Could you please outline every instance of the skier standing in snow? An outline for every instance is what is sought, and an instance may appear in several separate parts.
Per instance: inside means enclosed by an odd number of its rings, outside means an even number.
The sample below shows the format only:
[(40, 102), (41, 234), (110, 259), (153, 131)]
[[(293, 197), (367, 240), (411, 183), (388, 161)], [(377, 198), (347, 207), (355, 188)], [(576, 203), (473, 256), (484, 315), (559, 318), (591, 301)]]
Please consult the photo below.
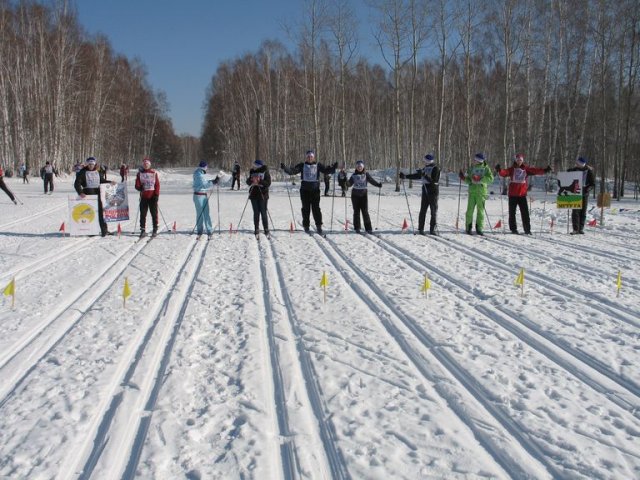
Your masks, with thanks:
[(150, 211), (153, 225), (152, 237), (157, 236), (158, 226), (158, 202), (160, 191), (160, 182), (157, 172), (151, 168), (151, 159), (145, 158), (137, 174), (135, 182), (135, 189), (140, 192), (140, 200), (139, 204), (140, 216), (140, 227), (141, 229), (140, 238), (146, 237), (146, 229), (145, 231), (147, 211)]
[(572, 230), (571, 235), (580, 234), (584, 234), (584, 229), (588, 204), (589, 193), (595, 186), (595, 178), (592, 167), (587, 164), (587, 160), (580, 156), (576, 161), (576, 166), (567, 170), (572, 171), (582, 172), (582, 208), (572, 210)]
[(88, 195), (97, 196), (98, 204), (98, 219), (102, 236), (111, 235), (109, 231), (106, 223), (103, 217), (103, 207), (100, 195), (100, 184), (107, 183), (115, 184), (115, 182), (109, 182), (103, 172), (96, 168), (97, 160), (93, 157), (88, 157), (85, 163), (85, 167), (78, 171), (74, 183), (74, 188), (80, 197), (84, 198)]
[(340, 170), (338, 174), (337, 180), (342, 192), (342, 197), (346, 197), (347, 188), (348, 190), (347, 174), (345, 170), (345, 166), (343, 165)]
[(53, 176), (58, 174), (57, 170), (48, 160), (41, 170), (40, 173), (44, 183), (44, 194), (52, 194), (54, 190)]
[(240, 187), (240, 180), (241, 168), (238, 161), (236, 161), (233, 168), (232, 173), (232, 183), (231, 190), (234, 190), (234, 187), (237, 181), (238, 188), (237, 188), (239, 191)]
[(269, 236), (269, 227), (267, 209), (268, 209), (269, 187), (271, 183), (271, 177), (267, 165), (261, 160), (256, 160), (253, 166), (250, 170), (246, 182), (249, 187), (249, 198), (251, 202), (253, 210), (254, 230), (255, 235), (259, 235), (259, 228), (261, 218), (265, 236)]
[(334, 173), (338, 164), (337, 162), (330, 166), (326, 166), (316, 161), (314, 150), (307, 150), (306, 155), (305, 162), (298, 164), (291, 168), (286, 167), (284, 163), (281, 163), (281, 168), (289, 175), (293, 175), (301, 173), (301, 181), (300, 194), (302, 205), (303, 227), (305, 232), (309, 232), (310, 222), (310, 213), (312, 213), (318, 234), (322, 234), (322, 213), (320, 207), (320, 183), (319, 179), (321, 173)]
[(123, 163), (120, 168), (119, 172), (121, 177), (121, 182), (125, 182), (128, 178), (128, 173), (129, 171), (128, 166), (124, 163)]
[(213, 230), (209, 206), (209, 192), (213, 186), (219, 182), (219, 178), (217, 175), (214, 180), (205, 178), (208, 166), (207, 162), (203, 160), (199, 164), (193, 174), (193, 199), (196, 211), (196, 229), (198, 237), (202, 235), (206, 227), (207, 236), (211, 236)]
[(13, 203), (17, 205), (17, 201), (14, 195), (11, 191), (6, 185), (4, 181), (4, 172), (2, 167), (0, 165), (0, 189), (2, 189), (9, 197)]
[(360, 216), (362, 215), (365, 231), (370, 234), (372, 231), (372, 227), (370, 217), (368, 210), (368, 199), (367, 182), (379, 188), (383, 185), (378, 182), (365, 170), (364, 161), (360, 160), (356, 162), (355, 172), (350, 177), (348, 182), (352, 187), (352, 192), (351, 199), (354, 212), (353, 215), (353, 225), (356, 233), (360, 233), (361, 227)]
[(323, 176), (323, 178), (325, 186), (324, 195), (325, 197), (328, 196), (330, 188), (331, 174), (326, 172), (325, 172)]
[(427, 209), (431, 209), (430, 224), (430, 235), (437, 235), (436, 227), (437, 223), (437, 217), (439, 190), (440, 169), (435, 163), (435, 157), (431, 154), (427, 154), (424, 158), (425, 165), (423, 169), (419, 169), (416, 173), (406, 175), (401, 171), (399, 175), (401, 179), (407, 178), (410, 179), (422, 179), (422, 188), (421, 203), (418, 226), (420, 235), (425, 235), (424, 229)]
[(29, 172), (29, 170), (25, 163), (22, 163), (20, 167), (20, 176), (21, 176), (23, 180), (23, 184), (26, 183), (28, 184), (29, 182), (28, 176)]
[(520, 208), (523, 229), (525, 234), (531, 235), (530, 217), (527, 198), (528, 186), (528, 177), (534, 175), (541, 175), (551, 171), (550, 165), (543, 169), (529, 166), (524, 163), (524, 155), (520, 153), (515, 156), (513, 165), (503, 170), (499, 164), (494, 167), (498, 175), (502, 177), (509, 177), (508, 196), (508, 221), (511, 234), (518, 234), (516, 219), (516, 207)]
[(466, 173), (460, 169), (459, 176), (460, 180), (463, 181), (469, 185), (468, 194), (468, 201), (465, 219), (466, 229), (466, 234), (472, 234), (473, 218), (474, 210), (477, 209), (476, 216), (476, 234), (483, 235), (484, 220), (485, 212), (485, 203), (488, 192), (487, 185), (493, 181), (493, 175), (491, 170), (487, 164), (483, 153), (477, 153), (474, 158), (473, 164), (469, 166)]

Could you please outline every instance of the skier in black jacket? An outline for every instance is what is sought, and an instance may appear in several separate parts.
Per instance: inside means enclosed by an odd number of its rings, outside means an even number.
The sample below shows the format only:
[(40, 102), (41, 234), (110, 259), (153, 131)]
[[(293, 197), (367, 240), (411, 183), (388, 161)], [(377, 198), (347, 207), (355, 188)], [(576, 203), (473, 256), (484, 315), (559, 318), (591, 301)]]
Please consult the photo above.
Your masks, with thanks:
[(587, 164), (587, 160), (580, 156), (576, 161), (576, 166), (567, 170), (583, 172), (582, 185), (582, 209), (572, 209), (572, 230), (571, 235), (580, 234), (584, 234), (584, 230), (589, 194), (591, 190), (595, 187), (595, 178), (592, 167)]
[(430, 229), (429, 233), (432, 235), (437, 235), (436, 227), (437, 223), (440, 169), (435, 163), (434, 155), (428, 153), (424, 158), (425, 165), (423, 169), (419, 169), (416, 173), (406, 175), (401, 171), (399, 175), (401, 179), (407, 178), (410, 179), (422, 179), (422, 188), (421, 205), (418, 222), (419, 234), (424, 235), (425, 220), (427, 209), (431, 208)]
[(100, 196), (100, 184), (107, 183), (115, 184), (115, 182), (109, 182), (106, 177), (106, 170), (98, 170), (96, 167), (96, 159), (92, 157), (87, 158), (85, 167), (77, 172), (74, 184), (74, 188), (80, 197), (83, 198), (88, 195), (96, 195), (98, 198), (98, 218), (102, 236), (111, 235), (111, 232), (108, 231), (107, 225), (103, 217), (103, 208)]
[(347, 182), (352, 186), (352, 193), (351, 197), (353, 209), (353, 225), (356, 232), (360, 233), (361, 228), (360, 217), (361, 212), (366, 233), (372, 233), (372, 227), (370, 217), (368, 210), (368, 201), (367, 182), (379, 188), (383, 185), (374, 179), (369, 173), (365, 171), (365, 166), (363, 161), (359, 160), (356, 164), (355, 170)]
[(326, 166), (316, 161), (314, 150), (307, 150), (306, 155), (305, 162), (298, 164), (291, 168), (286, 167), (285, 163), (281, 163), (281, 168), (289, 175), (293, 175), (301, 173), (301, 182), (300, 193), (302, 204), (303, 227), (305, 232), (309, 232), (310, 222), (310, 214), (312, 211), (316, 227), (317, 232), (322, 234), (322, 214), (320, 208), (320, 173), (326, 173), (333, 174), (337, 168), (338, 162), (330, 166)]
[(255, 160), (253, 168), (249, 170), (249, 175), (246, 182), (249, 187), (249, 198), (252, 205), (254, 216), (254, 230), (255, 236), (259, 234), (260, 217), (262, 221), (265, 236), (269, 236), (269, 227), (267, 211), (267, 207), (269, 195), (269, 187), (271, 183), (271, 178), (268, 168), (262, 160)]
[(337, 180), (342, 192), (342, 197), (345, 197), (348, 188), (347, 175), (344, 166), (342, 166), (338, 174), (337, 179)]
[(232, 173), (232, 183), (231, 190), (234, 190), (234, 188), (237, 181), (238, 188), (239, 191), (240, 187), (240, 176), (241, 168), (238, 161), (236, 161), (233, 168)]

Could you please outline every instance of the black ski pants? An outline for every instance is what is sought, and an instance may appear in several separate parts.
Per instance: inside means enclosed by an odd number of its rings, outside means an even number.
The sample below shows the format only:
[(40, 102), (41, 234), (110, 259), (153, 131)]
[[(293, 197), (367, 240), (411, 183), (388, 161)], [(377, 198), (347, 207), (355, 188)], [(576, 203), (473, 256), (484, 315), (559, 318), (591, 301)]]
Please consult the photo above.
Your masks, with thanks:
[(54, 190), (53, 177), (53, 173), (45, 173), (44, 176), (44, 193), (46, 194), (48, 191), (53, 192)]
[(265, 233), (269, 231), (268, 215), (267, 212), (268, 199), (267, 199), (260, 195), (261, 196), (252, 197), (250, 198), (253, 210), (254, 228), (256, 235), (259, 231), (260, 218), (262, 221), (263, 229)]
[(508, 218), (509, 228), (511, 232), (515, 233), (517, 232), (516, 213), (516, 207), (520, 208), (523, 229), (526, 234), (531, 234), (530, 218), (528, 204), (528, 198), (525, 196), (510, 196), (508, 199)]
[(438, 200), (438, 191), (430, 192), (426, 192), (423, 188), (421, 200), (421, 205), (419, 213), (418, 222), (419, 231), (424, 232), (425, 223), (427, 210), (430, 209), (430, 232), (435, 234), (435, 229), (437, 222)]
[(146, 217), (148, 212), (152, 213), (151, 214), (153, 228), (153, 232), (158, 230), (158, 197), (154, 196), (148, 199), (141, 196), (139, 205), (140, 211), (140, 225), (141, 231), (145, 231), (146, 225)]
[(8, 187), (5, 185), (4, 178), (0, 177), (0, 189), (1, 189), (8, 195), (11, 200), (15, 202), (15, 197)]
[(303, 228), (307, 230), (310, 226), (310, 213), (312, 213), (316, 227), (322, 227), (322, 215), (320, 207), (320, 188), (312, 190), (300, 190), (300, 194), (302, 205)]
[(372, 227), (370, 217), (368, 210), (368, 196), (366, 193), (363, 195), (355, 195), (352, 193), (351, 199), (354, 212), (353, 215), (353, 226), (357, 233), (361, 230), (361, 226), (360, 217), (362, 213), (362, 216), (365, 230), (368, 232), (372, 232)]
[(232, 179), (232, 182), (231, 191), (232, 189), (233, 191), (237, 181), (238, 191), (240, 188), (240, 176), (238, 175), (234, 175)]
[(582, 195), (582, 209), (573, 209), (571, 214), (573, 232), (579, 232), (583, 233), (584, 231), (586, 216), (588, 205), (588, 195)]

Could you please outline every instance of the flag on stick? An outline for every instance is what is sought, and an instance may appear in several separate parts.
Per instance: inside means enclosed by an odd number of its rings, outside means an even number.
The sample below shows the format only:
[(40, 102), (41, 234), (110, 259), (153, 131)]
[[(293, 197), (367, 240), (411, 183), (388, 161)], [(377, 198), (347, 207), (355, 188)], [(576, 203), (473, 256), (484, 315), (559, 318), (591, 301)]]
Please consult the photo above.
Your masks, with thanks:
[(523, 296), (524, 292), (524, 277), (525, 273), (524, 272), (524, 268), (521, 268), (519, 273), (516, 279), (515, 280), (514, 284), (521, 287), (521, 296)]
[(59, 233), (60, 231), (64, 237), (65, 233), (65, 222), (62, 222), (62, 223), (59, 229)]
[(122, 294), (123, 298), (123, 308), (126, 308), (126, 302), (127, 298), (131, 295), (131, 290), (128, 281), (128, 277), (125, 277), (125, 280)]
[(502, 222), (500, 218), (496, 224), (495, 223), (494, 229), (497, 229), (502, 228)]
[(294, 221), (290, 222), (290, 234), (292, 234), (293, 233), (295, 229), (294, 222), (292, 222)]
[(345, 221), (345, 225), (344, 230), (347, 231), (349, 230), (349, 221), (347, 218)]
[(405, 217), (402, 226), (402, 232), (406, 232), (408, 230), (409, 226), (409, 225)]
[(176, 221), (174, 220), (172, 228), (172, 232), (175, 233), (176, 233), (177, 229)]
[(233, 227), (231, 222), (230, 224), (229, 231), (230, 237), (233, 233)]
[(424, 280), (421, 291), (422, 291), (423, 295), (426, 295), (428, 298), (428, 291), (431, 287), (431, 283), (426, 274), (425, 273)]
[(6, 296), (12, 296), (12, 308), (14, 307), (15, 303), (15, 276), (7, 285), (4, 289), (2, 293)]
[(554, 218), (551, 218), (550, 223), (550, 229), (551, 233), (553, 233), (554, 225)]
[(122, 233), (121, 225), (122, 224), (118, 223), (117, 228), (117, 233), (118, 237), (120, 237)]
[(621, 271), (619, 270), (618, 272), (616, 284), (617, 288), (617, 297), (619, 297), (620, 292), (622, 284), (622, 280)]
[(588, 222), (588, 226), (594, 227), (597, 226), (597, 222), (596, 218), (593, 218), (592, 220)]
[(323, 287), (324, 293), (324, 298), (323, 302), (326, 303), (326, 291), (329, 284), (328, 277), (326, 273), (326, 272), (323, 271), (323, 274), (320, 282), (320, 286)]

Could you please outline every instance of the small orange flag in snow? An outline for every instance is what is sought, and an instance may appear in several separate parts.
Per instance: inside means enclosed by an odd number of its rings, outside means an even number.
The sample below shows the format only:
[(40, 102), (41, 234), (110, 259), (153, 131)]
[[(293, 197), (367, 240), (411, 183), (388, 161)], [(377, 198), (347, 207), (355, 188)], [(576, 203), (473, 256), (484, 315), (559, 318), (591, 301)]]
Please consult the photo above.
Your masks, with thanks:
[(502, 228), (502, 223), (501, 219), (499, 220), (498, 221), (494, 227), (496, 229)]
[(347, 220), (346, 219), (345, 224), (344, 230), (347, 231), (349, 230), (349, 220)]
[(597, 221), (595, 218), (593, 219), (592, 220), (588, 222), (588, 226), (594, 227), (597, 226)]
[(59, 229), (60, 232), (65, 233), (65, 224), (63, 221)]
[(233, 234), (233, 228), (232, 223), (230, 223), (229, 232), (230, 235)]
[(409, 226), (408, 222), (407, 222), (406, 218), (405, 218), (402, 225), (402, 230), (403, 232), (408, 230)]
[(293, 233), (295, 229), (294, 222), (292, 222), (294, 221), (290, 222), (290, 233)]
[(117, 235), (120, 236), (121, 236), (122, 232), (121, 224), (119, 223), (118, 222), (117, 229)]
[(174, 233), (176, 233), (177, 229), (176, 221), (173, 222), (172, 231)]

